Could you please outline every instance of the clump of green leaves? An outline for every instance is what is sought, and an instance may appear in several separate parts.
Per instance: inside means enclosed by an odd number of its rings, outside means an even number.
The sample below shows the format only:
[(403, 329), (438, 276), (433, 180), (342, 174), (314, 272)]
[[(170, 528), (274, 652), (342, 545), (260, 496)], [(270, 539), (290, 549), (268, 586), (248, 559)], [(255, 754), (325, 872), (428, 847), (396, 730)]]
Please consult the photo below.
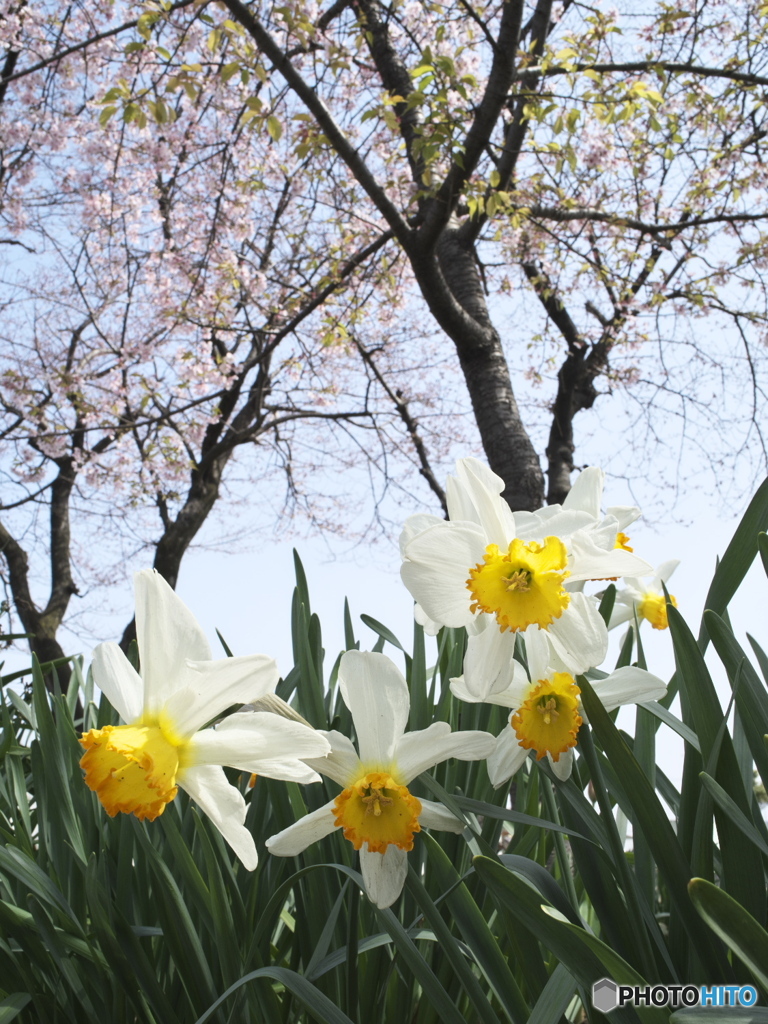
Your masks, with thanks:
[[(31, 687), (19, 694), (5, 679), (0, 698), (0, 1021), (49, 1022), (64, 1020), (161, 1023), (252, 1020), (386, 1023), (392, 1020), (552, 1024), (601, 1017), (591, 1005), (591, 985), (605, 975), (622, 984), (755, 984), (763, 1001), (768, 993), (766, 910), (768, 834), (754, 789), (753, 764), (764, 786), (768, 779), (768, 656), (754, 639), (747, 655), (728, 622), (727, 607), (757, 553), (768, 563), (768, 482), (751, 503), (712, 581), (698, 638), (672, 606), (668, 616), (677, 669), (662, 703), (638, 707), (634, 735), (621, 731), (582, 677), (580, 684), (589, 724), (579, 731), (579, 756), (567, 783), (556, 780), (544, 762), (529, 761), (507, 790), (492, 790), (482, 763), (447, 762), (414, 784), (422, 796), (437, 796), (467, 824), (463, 835), (419, 833), (404, 894), (391, 910), (377, 910), (365, 899), (352, 848), (337, 831), (294, 860), (270, 858), (262, 841), (336, 794), (330, 781), (306, 787), (230, 774), (250, 800), (248, 823), (261, 845), (259, 868), (249, 873), (183, 793), (152, 826), (123, 815), (110, 819), (81, 781), (77, 732), (114, 721), (114, 713), (76, 663), (67, 693), (47, 691), (44, 676), (52, 666), (33, 666)], [(362, 616), (386, 650), (403, 664), (411, 694), (411, 729), (446, 720), (454, 728), (500, 730), (505, 712), (491, 706), (454, 701), (447, 680), (460, 674), (466, 639), (462, 631), (443, 629), (430, 656), (422, 630), (416, 626), (410, 653), (384, 625)], [(291, 621), (295, 664), (277, 691), (316, 727), (351, 733), (351, 720), (335, 686), (338, 658), (329, 669), (299, 558)], [(678, 791), (656, 765), (655, 748), (669, 728), (685, 740), (684, 778)], [(710, 642), (725, 667), (734, 695), (724, 710), (703, 657)], [(649, 1024), (676, 1015), (667, 1008), (626, 1007), (613, 1012), (621, 1024)], [(345, 649), (359, 647), (350, 613), (345, 607)], [(633, 825), (631, 845), (620, 833), (621, 815)], [(632, 658), (631, 633), (620, 660)], [(679, 693), (681, 717), (669, 710)]]

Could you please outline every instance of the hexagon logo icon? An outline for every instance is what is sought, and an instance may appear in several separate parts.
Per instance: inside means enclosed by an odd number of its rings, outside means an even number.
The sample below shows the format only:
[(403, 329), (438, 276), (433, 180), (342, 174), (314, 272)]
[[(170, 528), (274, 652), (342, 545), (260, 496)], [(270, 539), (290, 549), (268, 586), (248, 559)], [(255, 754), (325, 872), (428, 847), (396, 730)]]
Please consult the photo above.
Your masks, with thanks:
[(601, 1012), (606, 1013), (614, 1009), (618, 1004), (618, 987), (616, 983), (607, 978), (603, 978), (594, 983), (592, 990), (592, 1000), (593, 1006)]

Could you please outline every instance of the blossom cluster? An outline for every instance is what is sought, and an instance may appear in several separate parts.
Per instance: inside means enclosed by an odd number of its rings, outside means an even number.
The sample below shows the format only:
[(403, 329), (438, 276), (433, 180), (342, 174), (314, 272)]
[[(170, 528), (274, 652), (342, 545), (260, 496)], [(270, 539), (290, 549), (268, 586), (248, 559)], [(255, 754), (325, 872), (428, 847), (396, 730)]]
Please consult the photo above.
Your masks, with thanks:
[(477, 730), (453, 731), (443, 720), (409, 733), (409, 686), (399, 669), (383, 654), (348, 650), (341, 658), (338, 676), (340, 693), (350, 713), (358, 746), (343, 732), (317, 730), (274, 695), (279, 673), (273, 660), (262, 655), (213, 660), (205, 635), (191, 613), (157, 571), (145, 570), (136, 574), (136, 620), (141, 675), (113, 642), (100, 645), (94, 654), (93, 677), (125, 724), (89, 730), (81, 739), (85, 780), (111, 816), (121, 811), (154, 821), (182, 787), (201, 806), (249, 870), (258, 862), (253, 834), (245, 827), (246, 805), (241, 791), (228, 782), (222, 767), (307, 784), (326, 776), (342, 789), (337, 796), (265, 842), (272, 855), (293, 856), (338, 828), (359, 853), (367, 896), (380, 908), (390, 906), (402, 891), (415, 835), (424, 827), (461, 833), (466, 824), (442, 804), (417, 797), (408, 788), (416, 777), (447, 759), (486, 761), (489, 779), (496, 788), (509, 780), (531, 754), (548, 760), (557, 779), (568, 779), (584, 718), (577, 676), (590, 671), (595, 692), (606, 708), (661, 698), (667, 690), (662, 680), (635, 666), (605, 674), (597, 670), (607, 654), (608, 630), (586, 583), (624, 578), (609, 625), (647, 619), (655, 629), (666, 627), (666, 597), (658, 591), (677, 563), (664, 563), (648, 587), (641, 582), (654, 571), (632, 551), (626, 530), (640, 513), (632, 507), (601, 508), (603, 473), (595, 468), (583, 471), (563, 504), (513, 514), (501, 496), (503, 482), (478, 460), (463, 459), (447, 486), (449, 520), (422, 514), (408, 518), (401, 538), (402, 578), (416, 601), (416, 617), (430, 634), (446, 626), (467, 629), (468, 641), (462, 676), (450, 680), (452, 695), (461, 701), (495, 703), (511, 711), (499, 737)]

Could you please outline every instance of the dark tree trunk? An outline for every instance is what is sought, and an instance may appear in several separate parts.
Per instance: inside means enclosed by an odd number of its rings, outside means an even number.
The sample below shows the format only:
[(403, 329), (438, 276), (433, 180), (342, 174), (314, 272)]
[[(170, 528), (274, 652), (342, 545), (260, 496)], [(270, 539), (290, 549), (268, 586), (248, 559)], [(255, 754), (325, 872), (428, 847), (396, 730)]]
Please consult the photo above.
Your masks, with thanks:
[(525, 429), (514, 394), (508, 367), (499, 335), (490, 320), (473, 244), (464, 242), (453, 218), (438, 242), (438, 256), (442, 276), (455, 301), (470, 315), (474, 330), (451, 331), (470, 397), (475, 418), (490, 467), (505, 481), (504, 496), (513, 510), (535, 510), (544, 504), (544, 479), (538, 456)]
[[(218, 497), (222, 472), (231, 454), (231, 450), (210, 461), (204, 470), (194, 470), (192, 480), (185, 502), (175, 520), (169, 520), (156, 548), (153, 566), (174, 589), (177, 583), (181, 562), (190, 544), (206, 520)], [(121, 649), (127, 651), (132, 641), (136, 639), (136, 625), (134, 617), (126, 627), (120, 642)]]
[[(70, 545), (69, 502), (76, 475), (71, 458), (57, 460), (58, 474), (51, 486), (51, 507), (50, 512), (51, 534), (51, 588), (48, 602), (42, 610), (33, 601), (29, 583), (27, 554), (12, 535), (0, 523), (0, 549), (8, 566), (9, 582), (15, 606), (25, 632), (32, 634), (29, 641), (30, 650), (41, 663), (65, 658), (66, 654), (55, 638), (71, 598), (77, 591), (71, 572)], [(66, 663), (55, 669), (62, 690), (68, 686), (71, 676), (70, 664)], [(46, 687), (53, 690), (53, 677), (49, 672), (46, 676)]]

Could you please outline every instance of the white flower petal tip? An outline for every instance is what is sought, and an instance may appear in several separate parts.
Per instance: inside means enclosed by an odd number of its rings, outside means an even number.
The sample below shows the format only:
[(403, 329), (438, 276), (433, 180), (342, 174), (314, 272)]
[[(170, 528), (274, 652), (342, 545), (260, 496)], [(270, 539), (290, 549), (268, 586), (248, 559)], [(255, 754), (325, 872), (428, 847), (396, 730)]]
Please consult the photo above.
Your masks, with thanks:
[(574, 482), (563, 503), (563, 508), (586, 512), (596, 521), (600, 516), (600, 510), (605, 478), (605, 474), (603, 470), (597, 467), (588, 467), (581, 472)]
[(643, 703), (650, 701), (657, 701), (666, 695), (667, 683), (651, 673), (634, 666), (628, 666), (616, 670), (604, 679), (592, 681), (593, 690), (607, 710), (611, 711), (623, 705)]
[(459, 677), (454, 677), (449, 680), (449, 687), (454, 697), (468, 703), (480, 703), (484, 702), (485, 698), (482, 694), (478, 695), (467, 688), (464, 675)]
[(296, 856), (313, 843), (332, 833), (337, 827), (335, 823), (333, 811), (335, 801), (330, 801), (318, 809), (308, 814), (279, 833), (267, 839), (266, 846), (272, 855), (285, 857)]
[(420, 816), (420, 823), (427, 828), (459, 834), (467, 827), (466, 822), (456, 816), (441, 804), (432, 801), (422, 800), (422, 812)]
[(396, 763), (401, 778), (406, 785), (423, 772), (450, 758), (467, 761), (483, 760), (489, 756), (495, 745), (495, 738), (487, 732), (467, 730), (453, 733), (447, 723), (437, 722), (425, 729), (404, 735), (397, 744)]
[(567, 781), (570, 777), (572, 773), (574, 754), (572, 749), (560, 754), (556, 761), (551, 754), (547, 753), (547, 758), (554, 775), (559, 781)]
[[(86, 750), (81, 760), (86, 782), (110, 815), (132, 813), (141, 820), (154, 821), (176, 796), (182, 786), (210, 818), (246, 867), (253, 869), (257, 863), (255, 842), (244, 825), (246, 805), (239, 791), (228, 783), (221, 766), (261, 771), (279, 778), (312, 780), (315, 772), (301, 761), (303, 755), (318, 757), (331, 749), (327, 739), (307, 727), (274, 716), (271, 728), (264, 728), (266, 715), (237, 714), (214, 729), (200, 728), (227, 710), (273, 690), (278, 680), (275, 662), (262, 655), (213, 661), (207, 639), (190, 610), (156, 571), (146, 570), (135, 575), (136, 617), (141, 673), (137, 674), (115, 644), (100, 645), (93, 657), (94, 678), (126, 724), (89, 730), (79, 741)], [(129, 770), (142, 765), (143, 775)]]
[(496, 741), (495, 748), (487, 760), (487, 768), (489, 779), (496, 790), (509, 781), (522, 766), (530, 752), (520, 744), (512, 727), (506, 726), (499, 735)]
[(407, 874), (407, 853), (393, 846), (388, 846), (384, 854), (368, 851), (367, 844), (360, 852), (360, 863), (366, 894), (373, 904), (380, 909), (387, 909), (396, 901), (402, 892)]
[(186, 771), (180, 784), (207, 815), (239, 858), (247, 870), (254, 870), (258, 863), (258, 857), (253, 837), (244, 825), (246, 810), (245, 802), (240, 792), (228, 783), (221, 767), (203, 766), (192, 768)]

